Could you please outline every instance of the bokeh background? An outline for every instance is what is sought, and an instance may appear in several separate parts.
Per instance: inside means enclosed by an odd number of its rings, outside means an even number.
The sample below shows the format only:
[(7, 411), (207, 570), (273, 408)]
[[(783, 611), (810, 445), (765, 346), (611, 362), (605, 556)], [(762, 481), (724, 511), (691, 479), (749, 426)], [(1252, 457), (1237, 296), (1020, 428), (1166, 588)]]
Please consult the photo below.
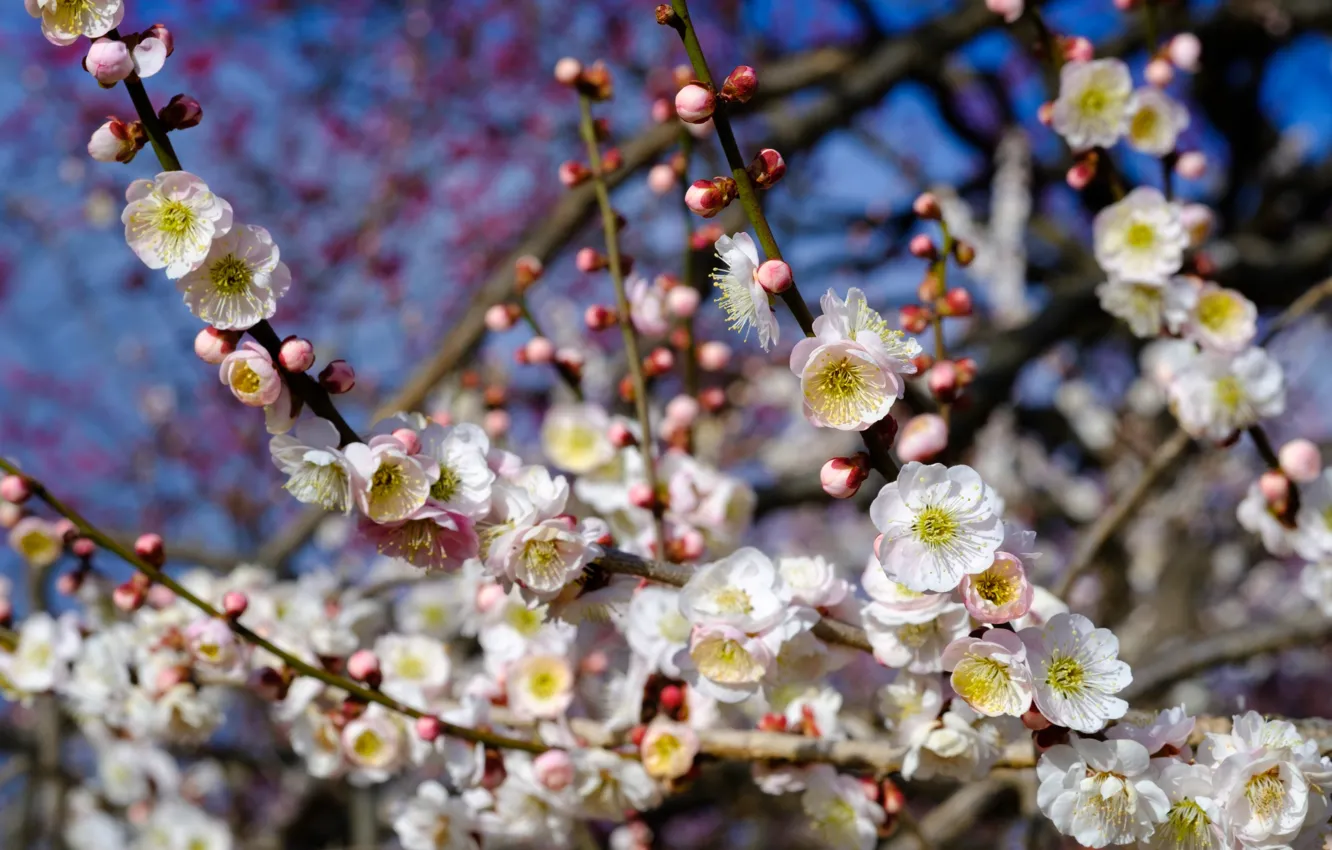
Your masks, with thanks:
[[(314, 340), (321, 362), (344, 357), (357, 369), (357, 388), (338, 402), (355, 428), (400, 405), (476, 419), (482, 411), (481, 388), (505, 386), (514, 418), (510, 447), (535, 458), (540, 413), (562, 392), (548, 370), (513, 363), (527, 330), (488, 336), (480, 317), (511, 290), (513, 256), (534, 252), (548, 267), (530, 298), (556, 341), (585, 348), (592, 397), (615, 406), (619, 334), (588, 334), (581, 309), (613, 298), (605, 276), (577, 273), (572, 253), (600, 240), (589, 191), (565, 191), (555, 178), (560, 161), (580, 157), (576, 99), (550, 77), (560, 56), (606, 60), (615, 75), (615, 99), (602, 110), (625, 157), (614, 201), (629, 223), (622, 240), (643, 274), (682, 273), (705, 285), (712, 250), (685, 251), (692, 222), (673, 193), (650, 192), (645, 169), (674, 153), (679, 132), (652, 121), (652, 101), (673, 94), (671, 69), (685, 59), (675, 34), (656, 25), (648, 0), (494, 0), (282, 2), (132, 0), (123, 29), (164, 22), (175, 35), (175, 54), (147, 86), (158, 106), (182, 91), (203, 103), (204, 122), (173, 137), (182, 162), (232, 203), (238, 219), (269, 228), (294, 276), (273, 325)], [(1172, 426), (1158, 395), (1139, 379), (1141, 346), (1097, 308), (1088, 238), (1101, 187), (1079, 196), (1064, 185), (1067, 149), (1035, 116), (1053, 90), (1028, 28), (1007, 29), (979, 3), (920, 0), (696, 0), (692, 9), (715, 74), (745, 62), (758, 68), (761, 90), (738, 126), (742, 148), (778, 147), (790, 171), (764, 202), (806, 298), (859, 285), (887, 316), (912, 299), (923, 269), (904, 249), (917, 228), (909, 203), (923, 188), (939, 189), (980, 255), (965, 279), (979, 305), (977, 318), (956, 324), (949, 342), (981, 365), (949, 451), (978, 467), (1044, 543), (1043, 576), (1056, 577), (1082, 533), (1135, 477)], [(190, 348), (199, 326), (165, 277), (145, 269), (125, 247), (119, 215), (127, 182), (157, 172), (150, 149), (129, 165), (93, 163), (84, 148), (106, 115), (132, 116), (124, 88), (102, 91), (80, 67), (81, 49), (50, 46), (17, 1), (0, 8), (0, 446), (102, 526), (126, 535), (160, 530), (176, 565), (228, 566), (249, 560), (292, 571), (329, 563), (353, 571), (366, 560), (339, 525), (305, 513), (280, 488), (260, 416), (240, 408)], [(1194, 30), (1204, 42), (1203, 71), (1170, 86), (1194, 115), (1183, 146), (1206, 152), (1212, 165), (1203, 180), (1178, 182), (1179, 194), (1215, 209), (1216, 232), (1207, 250), (1219, 280), (1256, 300), (1266, 320), (1332, 271), (1332, 4), (1325, 0), (1162, 2), (1162, 31)], [(1164, 475), (1143, 510), (1105, 550), (1073, 601), (1122, 634), (1130, 660), (1213, 631), (1310, 616), (1293, 565), (1271, 561), (1234, 522), (1234, 506), (1261, 465), (1248, 445), (1227, 452), (1193, 448)], [(738, 355), (725, 376), (708, 376), (734, 403), (709, 423), (699, 453), (752, 481), (760, 500), (753, 541), (771, 551), (824, 552), (856, 572), (871, 538), (862, 503), (829, 505), (817, 485), (818, 464), (853, 447), (804, 424), (785, 356), (799, 329), (783, 314), (784, 344), (769, 356), (729, 335), (706, 300), (700, 333), (732, 343)], [(1328, 717), (1327, 657), (1315, 646), (1214, 671), (1158, 696), (1223, 711), (1242, 705)], [(1272, 343), (1292, 385), (1288, 413), (1270, 427), (1274, 438), (1329, 438), (1327, 323), (1311, 314)], [(1140, 72), (1146, 58), (1141, 18), (1116, 12), (1110, 0), (1043, 3), (1056, 30), (1084, 34)], [(1120, 150), (1116, 163), (1131, 181), (1159, 185), (1158, 162)], [(714, 139), (695, 145), (689, 180), (725, 171)], [(0, 573), (23, 585), (19, 559), (3, 550)]]

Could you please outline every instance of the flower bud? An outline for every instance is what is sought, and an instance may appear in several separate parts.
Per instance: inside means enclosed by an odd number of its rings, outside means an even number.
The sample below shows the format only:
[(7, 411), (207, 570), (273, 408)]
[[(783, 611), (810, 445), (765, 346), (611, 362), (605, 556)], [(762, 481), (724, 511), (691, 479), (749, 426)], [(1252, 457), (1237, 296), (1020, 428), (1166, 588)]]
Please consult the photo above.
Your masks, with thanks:
[(758, 82), (755, 70), (751, 66), (742, 65), (736, 67), (728, 76), (722, 85), (721, 96), (724, 100), (740, 103), (744, 103), (751, 99), (758, 89)]
[(700, 391), (699, 396), (699, 401), (703, 409), (711, 413), (716, 413), (722, 410), (726, 405), (726, 395), (724, 389), (720, 387), (710, 387)]
[(75, 570), (75, 571), (64, 573), (58, 576), (56, 583), (56, 591), (63, 596), (72, 596), (80, 591), (87, 573), (85, 570)]
[(488, 436), (494, 439), (501, 438), (507, 434), (511, 425), (511, 418), (507, 411), (498, 409), (488, 411), (483, 418), (482, 425)]
[(607, 268), (608, 264), (608, 258), (592, 247), (584, 247), (577, 252), (575, 258), (575, 266), (580, 272), (591, 273)]
[(506, 331), (513, 327), (519, 314), (516, 305), (496, 304), (488, 308), (485, 314), (484, 323), (490, 331), (498, 333)]
[(572, 160), (562, 162), (558, 169), (558, 177), (561, 184), (567, 188), (573, 188), (588, 180), (592, 175), (590, 170), (580, 162)]
[(134, 548), (136, 555), (151, 566), (159, 568), (165, 563), (166, 558), (163, 539), (160, 535), (153, 533), (147, 533), (139, 536), (135, 541)]
[(243, 615), (248, 607), (248, 596), (242, 592), (236, 591), (230, 591), (224, 594), (222, 601), (222, 610), (224, 615), (232, 619), (236, 619)]
[(442, 723), (439, 718), (427, 715), (417, 718), (415, 726), (418, 737), (422, 740), (429, 743), (434, 741), (443, 733), (443, 728)]
[(926, 272), (918, 286), (917, 297), (921, 302), (932, 304), (942, 298), (944, 294), (943, 283), (935, 269), (931, 268)]
[(690, 318), (695, 314), (700, 303), (701, 297), (697, 289), (690, 286), (678, 286), (669, 290), (666, 297), (666, 302), (668, 309), (673, 316), (683, 319)]
[(1080, 191), (1086, 188), (1094, 178), (1096, 173), (1096, 162), (1094, 158), (1081, 158), (1071, 166), (1066, 173), (1066, 182), (1069, 187), (1075, 190)]
[[(601, 159), (601, 174), (608, 174), (620, 168), (623, 163), (623, 155), (618, 147), (613, 147), (606, 150)], [(621, 229), (624, 224), (620, 224)]]
[(353, 368), (344, 360), (339, 359), (329, 362), (319, 374), (318, 381), (323, 388), (331, 394), (341, 394), (349, 391), (355, 386), (355, 374)]
[(138, 610), (143, 604), (145, 600), (145, 593), (141, 586), (129, 582), (125, 582), (115, 588), (112, 594), (112, 600), (114, 605), (123, 612), (130, 613)]
[(1054, 105), (1053, 102), (1045, 102), (1038, 108), (1037, 117), (1039, 122), (1043, 125), (1048, 127), (1052, 125)]
[(159, 112), (159, 118), (167, 130), (181, 130), (190, 128), (199, 124), (202, 119), (202, 108), (199, 102), (191, 96), (184, 94), (176, 94)]
[(927, 462), (938, 455), (946, 448), (948, 437), (948, 426), (939, 415), (931, 413), (915, 415), (902, 427), (896, 448), (898, 455), (903, 462)]
[(825, 493), (837, 499), (845, 499), (855, 495), (861, 485), (868, 478), (869, 468), (869, 456), (861, 451), (849, 458), (839, 457), (831, 459), (824, 464), (820, 473), (821, 486)]
[(930, 312), (917, 305), (907, 305), (899, 309), (899, 323), (907, 333), (916, 334), (921, 333), (927, 329), (932, 318)]
[(962, 317), (971, 315), (973, 308), (972, 298), (968, 290), (959, 287), (948, 290), (944, 298), (944, 313), (949, 316)]
[(1090, 62), (1094, 57), (1094, 49), (1090, 41), (1084, 37), (1076, 36), (1063, 40), (1062, 46), (1065, 60), (1071, 62)]
[(347, 673), (353, 680), (365, 682), (373, 687), (377, 686), (382, 677), (379, 659), (371, 650), (361, 649), (356, 651), (347, 659), (346, 669)]
[(655, 377), (667, 373), (674, 367), (675, 359), (673, 352), (667, 347), (657, 347), (651, 351), (644, 360), (644, 372), (649, 377)]
[(1158, 88), (1163, 88), (1171, 83), (1174, 77), (1174, 67), (1164, 58), (1154, 58), (1146, 64), (1144, 71), (1144, 77), (1149, 84)]
[(1167, 47), (1167, 54), (1170, 60), (1178, 69), (1187, 73), (1194, 73), (1198, 71), (1202, 45), (1196, 34), (1185, 32), (1177, 35), (1172, 38)]
[(1186, 179), (1194, 180), (1201, 179), (1206, 172), (1207, 162), (1206, 155), (1199, 151), (1190, 151), (1181, 154), (1177, 159), (1175, 165), (1176, 173)]
[(953, 243), (953, 254), (954, 258), (959, 265), (964, 268), (969, 266), (974, 262), (976, 254), (975, 248), (969, 242), (958, 240)]
[(552, 749), (539, 754), (532, 762), (533, 772), (537, 780), (542, 786), (551, 791), (558, 792), (568, 787), (573, 782), (575, 774), (574, 765), (568, 752), (558, 749)]
[(1320, 475), (1322, 470), (1321, 457), (1318, 447), (1308, 439), (1298, 438), (1283, 445), (1277, 454), (1281, 469), (1291, 481), (1304, 484), (1314, 482)]
[(695, 213), (705, 218), (712, 218), (724, 209), (734, 197), (736, 189), (734, 179), (727, 177), (719, 177), (712, 180), (699, 180), (694, 182), (685, 193), (685, 205)]
[(765, 291), (778, 296), (792, 287), (793, 283), (793, 275), (790, 267), (785, 261), (772, 259), (763, 262), (756, 271), (756, 279)]
[(782, 179), (786, 171), (786, 165), (783, 158), (779, 152), (773, 149), (763, 149), (757, 154), (746, 170), (758, 189), (768, 189)]
[(574, 377), (581, 377), (583, 367), (585, 363), (585, 358), (582, 352), (575, 348), (569, 347), (560, 347), (554, 353), (553, 361), (556, 365)]
[(699, 530), (690, 528), (679, 539), (678, 555), (681, 561), (696, 561), (702, 558), (706, 550), (706, 540)]
[(684, 693), (682, 688), (678, 685), (671, 684), (662, 688), (658, 697), (658, 701), (661, 707), (669, 712), (673, 712), (679, 709), (684, 703)]
[(391, 435), (395, 439), (402, 445), (404, 451), (409, 455), (414, 455), (419, 454), (422, 448), (422, 444), (419, 436), (417, 432), (411, 428), (405, 427), (394, 429)]
[(787, 718), (782, 714), (774, 712), (768, 712), (761, 716), (756, 724), (758, 731), (767, 732), (780, 733), (786, 731), (788, 725)]
[(660, 163), (651, 168), (648, 174), (647, 182), (650, 190), (656, 195), (664, 195), (671, 191), (676, 185), (678, 178), (676, 171), (670, 164)]
[(912, 256), (929, 261), (937, 260), (937, 249), (932, 239), (926, 234), (916, 234), (909, 242), (908, 249)]
[(652, 103), (650, 112), (653, 123), (660, 124), (667, 122), (675, 117), (675, 111), (673, 103), (668, 98), (657, 98)]
[(21, 504), (28, 500), (32, 494), (31, 484), (28, 479), (20, 475), (9, 474), (0, 479), (0, 499), (13, 504)]
[(286, 371), (294, 373), (302, 373), (312, 368), (315, 362), (315, 353), (312, 343), (308, 340), (293, 335), (288, 337), (283, 341), (279, 350), (279, 363)]
[(706, 372), (719, 372), (726, 368), (730, 361), (732, 353), (731, 348), (724, 342), (714, 340), (703, 343), (698, 349), (697, 354), (700, 368)]
[(607, 100), (613, 95), (613, 79), (609, 68), (603, 61), (598, 60), (584, 70), (579, 83), (579, 89), (595, 100)]
[(1281, 471), (1273, 470), (1268, 470), (1261, 475), (1259, 479), (1260, 491), (1271, 508), (1279, 513), (1284, 511), (1288, 503), (1290, 491), (1290, 481)]
[(628, 487), (627, 498), (630, 504), (636, 507), (644, 509), (653, 509), (657, 503), (656, 496), (651, 487), (645, 482), (635, 482)]
[(543, 275), (544, 265), (539, 258), (531, 255), (524, 255), (515, 260), (515, 285), (519, 294), (523, 293)]
[(1021, 717), (1023, 724), (1030, 730), (1038, 732), (1050, 728), (1052, 724), (1040, 711), (1033, 706), (1026, 711)]
[(222, 363), (228, 355), (234, 351), (240, 338), (240, 333), (232, 331), (224, 331), (209, 327), (200, 331), (196, 336), (194, 344), (194, 350), (197, 356), (205, 362), (216, 365)]
[(154, 24), (139, 34), (141, 39), (156, 38), (161, 41), (166, 50), (166, 55), (169, 57), (174, 51), (174, 39), (172, 34), (164, 24), (159, 22)]
[(681, 120), (690, 124), (700, 124), (708, 120), (715, 111), (715, 94), (709, 87), (697, 82), (692, 82), (679, 90), (675, 98), (676, 113)]
[(97, 547), (94, 541), (86, 537), (78, 537), (70, 543), (70, 551), (74, 556), (85, 560), (92, 557), (95, 553)]
[(553, 361), (555, 349), (553, 343), (547, 338), (538, 336), (531, 339), (525, 344), (524, 349), (528, 362), (534, 364), (547, 364)]
[(95, 161), (127, 163), (131, 162), (147, 141), (147, 136), (140, 122), (126, 123), (111, 115), (108, 121), (95, 130), (90, 138), (87, 148), (90, 155)]
[(572, 87), (578, 83), (583, 73), (583, 67), (580, 61), (571, 57), (564, 57), (557, 61), (554, 67), (554, 77), (558, 83)]
[(607, 435), (611, 443), (618, 448), (624, 448), (637, 445), (637, 440), (627, 425), (620, 421), (616, 420), (611, 422), (608, 428)]
[(99, 38), (90, 45), (88, 53), (84, 61), (84, 68), (104, 87), (112, 87), (132, 74), (135, 69), (133, 57), (128, 46), (124, 42), (108, 38)]
[(918, 217), (928, 220), (942, 220), (942, 211), (937, 196), (930, 192), (926, 192), (919, 195), (913, 202), (913, 211)]
[(955, 397), (958, 389), (957, 373), (954, 364), (947, 360), (942, 360), (935, 363), (927, 375), (927, 383), (932, 394), (941, 401), (950, 401)]
[(885, 778), (881, 784), (880, 801), (885, 813), (891, 817), (900, 814), (906, 807), (906, 798), (900, 787), (889, 778)]
[(593, 304), (586, 308), (584, 315), (584, 321), (589, 330), (596, 331), (604, 330), (614, 325), (618, 318), (616, 311), (611, 307), (599, 304)]
[(700, 411), (700, 407), (696, 399), (690, 395), (676, 395), (666, 406), (665, 415), (667, 419), (687, 425), (695, 421)]
[[(64, 517), (55, 520), (52, 526), (52, 530), (55, 535), (63, 541), (68, 541), (73, 539), (78, 533), (78, 527), (73, 521)], [(146, 577), (142, 580), (146, 581)]]
[(987, 9), (994, 14), (1001, 15), (1006, 23), (1014, 23), (1021, 15), (1024, 8), (1024, 0), (986, 0)]

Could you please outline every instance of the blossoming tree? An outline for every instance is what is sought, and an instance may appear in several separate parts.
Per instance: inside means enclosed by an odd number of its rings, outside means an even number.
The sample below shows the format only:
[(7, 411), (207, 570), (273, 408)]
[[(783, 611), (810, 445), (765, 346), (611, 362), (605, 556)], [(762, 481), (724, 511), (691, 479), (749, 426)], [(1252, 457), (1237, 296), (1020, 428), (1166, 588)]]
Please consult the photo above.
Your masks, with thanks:
[[(1207, 90), (1210, 51), (1242, 55), (1244, 17), (1227, 6), (1197, 20), (1165, 0), (1115, 0), (1122, 41), (1094, 46), (1072, 16), (1010, 0), (974, 3), (901, 36), (888, 36), (874, 3), (847, 3), (869, 40), (716, 76), (710, 4), (609, 7), (681, 64), (642, 88), (645, 135), (617, 144), (627, 51), (554, 61), (544, 96), (569, 129), (540, 191), (565, 194), (475, 298), (436, 356), (422, 357), (391, 398), (368, 404), (353, 356), (329, 358), (332, 344), (286, 332), (322, 303), (280, 221), (256, 225), (216, 159), (181, 157), (176, 145), (214, 130), (195, 96), (155, 97), (144, 80), (169, 79), (188, 52), (189, 19), (154, 24), (123, 0), (26, 0), (49, 44), (86, 51), (82, 69), (121, 104), (86, 140), (97, 169), (157, 164), (125, 184), (119, 223), (155, 305), (185, 309), (196, 333), (189, 380), (214, 392), (217, 415), (267, 439), (214, 441), (208, 451), (264, 456), (283, 528), (269, 543), (238, 555), (104, 522), (117, 506), (81, 496), (81, 474), (0, 430), (0, 517), (29, 587), (0, 595), (1, 786), (22, 780), (5, 846), (177, 850), (343, 846), (443, 850), (502, 847), (989, 846), (1260, 850), (1332, 847), (1325, 702), (1275, 675), (1276, 696), (1207, 679), (1210, 667), (1322, 640), (1332, 629), (1332, 476), (1297, 412), (1318, 376), (1292, 373), (1283, 340), (1317, 324), (1332, 244), (1274, 248), (1281, 261), (1244, 256), (1233, 197), (1210, 207), (1192, 81)], [(930, 184), (887, 217), (862, 217), (897, 234), (916, 292), (896, 302), (865, 274), (820, 289), (817, 314), (796, 280), (821, 280), (814, 229), (779, 227), (785, 156), (748, 138), (766, 131), (792, 154), (908, 77), (928, 79), (958, 132), (978, 134), (949, 98), (938, 58), (993, 28), (1047, 86), (1026, 132), (1010, 128), (996, 142), (988, 226), (954, 187)], [(670, 252), (627, 255), (639, 228), (670, 230), (628, 190), (642, 170), (649, 193), (686, 223)], [(1018, 376), (1054, 382), (1059, 425), (1019, 422)], [(1118, 351), (1119, 394), (1109, 402), (1092, 360), (1050, 364), (1075, 343)], [(1044, 241), (1085, 283), (1028, 291)], [(1327, 23), (1322, 4), (1295, 5), (1264, 20), (1267, 31)], [(514, 10), (502, 3), (456, 12), (483, 36)], [(423, 3), (405, 16), (417, 40), (434, 24)], [(1049, 215), (1032, 181), (1054, 161)], [(1194, 538), (1202, 525), (1219, 543), (1206, 558)], [(895, 167), (919, 182), (919, 168), (890, 148)], [(393, 180), (385, 203), (400, 203), (412, 186)], [(794, 96), (813, 84), (833, 90), (821, 100)], [(556, 267), (567, 242), (578, 277)], [(1066, 443), (1092, 468), (1072, 471)], [(745, 121), (766, 104), (768, 129)], [(1036, 143), (1059, 152), (1032, 162)]]

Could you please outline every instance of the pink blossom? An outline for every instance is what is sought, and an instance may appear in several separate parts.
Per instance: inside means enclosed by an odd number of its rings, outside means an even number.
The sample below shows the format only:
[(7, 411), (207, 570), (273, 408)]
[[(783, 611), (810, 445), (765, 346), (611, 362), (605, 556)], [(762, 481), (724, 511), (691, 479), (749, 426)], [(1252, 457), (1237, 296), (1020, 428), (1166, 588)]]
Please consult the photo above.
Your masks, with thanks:
[(220, 381), (229, 388), (237, 399), (248, 406), (260, 407), (272, 404), (278, 400), (283, 388), (283, 381), (268, 352), (260, 345), (252, 341), (246, 341), (223, 360), (219, 372)]
[(994, 564), (987, 570), (978, 574), (965, 576), (960, 586), (961, 600), (973, 618), (986, 623), (1002, 623), (1012, 621), (1026, 614), (1031, 605), (1034, 594), (1033, 587), (1026, 577), (1024, 566), (1016, 556), (1001, 551), (996, 553)]

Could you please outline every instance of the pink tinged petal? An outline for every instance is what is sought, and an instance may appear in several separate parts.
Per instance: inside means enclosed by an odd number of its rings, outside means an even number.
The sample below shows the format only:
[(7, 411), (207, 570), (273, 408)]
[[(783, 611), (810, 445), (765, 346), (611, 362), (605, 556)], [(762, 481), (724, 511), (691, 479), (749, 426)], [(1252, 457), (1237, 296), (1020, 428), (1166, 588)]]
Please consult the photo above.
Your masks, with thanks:
[(952, 671), (980, 640), (969, 637), (964, 637), (953, 641), (946, 647), (940, 658), (944, 671)]
[(150, 37), (145, 39), (134, 48), (133, 55), (137, 73), (141, 78), (153, 76), (163, 67), (167, 56), (167, 50), (165, 44), (159, 39), (155, 37)]

